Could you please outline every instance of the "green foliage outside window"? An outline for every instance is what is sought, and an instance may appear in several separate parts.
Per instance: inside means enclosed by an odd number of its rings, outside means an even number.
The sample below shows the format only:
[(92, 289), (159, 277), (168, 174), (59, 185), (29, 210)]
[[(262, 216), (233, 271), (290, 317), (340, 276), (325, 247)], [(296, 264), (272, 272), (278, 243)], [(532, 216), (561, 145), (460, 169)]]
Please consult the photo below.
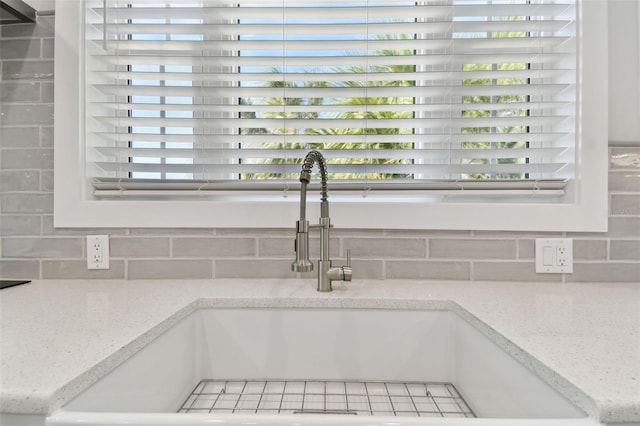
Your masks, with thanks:
[[(365, 135), (370, 134), (383, 135), (412, 134), (416, 130), (409, 128), (326, 128), (290, 129), (240, 128), (241, 134), (278, 134), (287, 135), (287, 142), (262, 143), (261, 149), (298, 149), (304, 152), (314, 149), (339, 150), (412, 149), (412, 143), (379, 142), (375, 143), (357, 142), (318, 142), (304, 143), (295, 140), (295, 135), (302, 132), (306, 135)], [(502, 95), (498, 96), (462, 96), (461, 103), (470, 106), (462, 109), (461, 118), (525, 117), (529, 114), (528, 109), (521, 106), (529, 101), (527, 95)], [(364, 111), (336, 113), (328, 118), (341, 119), (410, 119), (415, 117), (411, 107), (415, 101), (412, 97), (353, 97), (332, 100), (333, 104), (342, 105), (398, 105), (405, 104), (410, 106), (404, 111)], [(478, 78), (473, 76), (473, 72), (492, 71), (514, 71), (527, 69), (528, 63), (464, 64), (463, 71), (470, 74), (461, 84), (477, 86), (526, 85), (528, 80), (522, 78)], [(416, 86), (416, 80), (359, 81), (286, 83), (279, 81), (264, 83), (269, 87), (315, 88), (328, 87), (371, 87), (378, 86), (399, 87)], [(269, 98), (243, 98), (240, 103), (248, 105), (255, 104), (302, 106), (321, 106), (325, 98), (313, 98), (273, 97)], [(387, 73), (392, 76), (396, 73), (410, 73), (415, 71), (414, 65), (388, 65), (390, 66), (334, 68), (334, 72), (361, 74), (366, 72)], [(476, 136), (473, 141), (462, 142), (460, 149), (503, 149), (526, 148), (527, 142), (518, 141), (506, 142), (479, 141)], [(528, 128), (522, 124), (517, 126), (465, 127), (461, 129), (462, 134), (501, 134), (528, 133)], [(343, 158), (339, 159), (328, 159), (328, 164), (395, 164), (410, 163), (412, 159), (375, 159)], [(332, 179), (374, 179), (413, 178), (406, 174), (371, 174), (333, 173)], [(271, 118), (308, 119), (317, 120), (322, 118), (315, 112), (282, 112), (264, 113), (264, 117)], [(527, 162), (527, 158), (508, 157), (495, 159), (479, 158), (468, 158), (461, 160), (467, 164), (486, 164), (490, 161), (502, 164)], [(520, 174), (500, 174), (476, 173), (459, 176), (463, 179), (521, 179), (527, 177)], [(246, 173), (241, 175), (241, 179), (263, 179), (284, 178), (283, 174), (267, 173)], [(273, 164), (297, 164), (302, 162), (302, 158), (271, 158), (256, 161)], [(415, 55), (411, 50), (388, 50), (377, 52), (378, 56)], [(492, 33), (491, 38), (527, 37), (527, 33)], [(256, 118), (256, 112), (244, 112), (240, 118)], [(408, 38), (407, 34), (395, 37)], [(523, 17), (511, 17), (510, 19), (523, 19)]]

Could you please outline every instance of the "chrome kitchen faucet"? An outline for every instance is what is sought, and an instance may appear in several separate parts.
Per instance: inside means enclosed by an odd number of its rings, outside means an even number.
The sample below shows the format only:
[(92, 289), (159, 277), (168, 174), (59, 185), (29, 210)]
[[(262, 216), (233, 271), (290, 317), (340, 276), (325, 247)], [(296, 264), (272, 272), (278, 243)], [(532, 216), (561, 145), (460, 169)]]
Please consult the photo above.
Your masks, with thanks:
[[(313, 264), (309, 258), (309, 228), (320, 228), (320, 258), (318, 262), (318, 280), (317, 291), (322, 292), (332, 292), (332, 281), (352, 281), (352, 271), (350, 255), (350, 251), (347, 251), (347, 265), (340, 267), (332, 267), (330, 257), (330, 232), (331, 225), (329, 215), (329, 209), (327, 185), (327, 171), (325, 159), (319, 151), (313, 150), (308, 153), (304, 160), (300, 177), (301, 186), (300, 191), (300, 217), (296, 224), (296, 235), (295, 246), (296, 258), (290, 268), (295, 272), (308, 272), (313, 270)], [(318, 225), (310, 226), (306, 216), (306, 199), (307, 187), (311, 178), (311, 170), (315, 162), (318, 164), (321, 178), (321, 214)]]

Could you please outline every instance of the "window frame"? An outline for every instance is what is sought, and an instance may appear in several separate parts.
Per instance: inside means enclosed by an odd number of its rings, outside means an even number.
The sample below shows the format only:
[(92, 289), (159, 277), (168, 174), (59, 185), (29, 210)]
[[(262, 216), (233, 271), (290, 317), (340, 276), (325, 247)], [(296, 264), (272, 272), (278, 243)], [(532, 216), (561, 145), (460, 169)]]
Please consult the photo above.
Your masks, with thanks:
[[(419, 197), (406, 198), (400, 193), (342, 195), (332, 191), (329, 181), (329, 197), (333, 222), (340, 228), (419, 229), (606, 232), (608, 213), (607, 190), (608, 108), (607, 101), (608, 63), (600, 58), (607, 58), (607, 2), (579, 0), (578, 53), (579, 62), (577, 127), (576, 132), (577, 179), (568, 186), (574, 200), (569, 203), (520, 202), (492, 203), (490, 198), (472, 201), (464, 198), (446, 199), (442, 202), (425, 202)], [(294, 226), (299, 210), (299, 196), (297, 190), (275, 195), (252, 193), (224, 194), (212, 200), (92, 199), (92, 185), (85, 172), (84, 131), (84, 42), (83, 31), (85, 6), (82, 0), (56, 2), (55, 115), (55, 154), (54, 227), (104, 227), (203, 228), (220, 227), (285, 228)], [(308, 196), (308, 218), (319, 216), (319, 195), (311, 190)]]

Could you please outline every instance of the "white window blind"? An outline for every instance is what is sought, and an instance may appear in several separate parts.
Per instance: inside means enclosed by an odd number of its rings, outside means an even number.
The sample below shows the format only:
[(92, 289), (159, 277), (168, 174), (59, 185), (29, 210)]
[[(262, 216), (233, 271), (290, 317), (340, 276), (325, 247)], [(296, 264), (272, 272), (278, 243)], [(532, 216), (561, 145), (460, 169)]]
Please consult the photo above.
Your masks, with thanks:
[(107, 0), (88, 3), (86, 57), (87, 75), (86, 174), (93, 179), (97, 196), (166, 192), (170, 195), (220, 189), (277, 189), (297, 183), (301, 160), (310, 149), (319, 149), (327, 159), (331, 189), (427, 189), (469, 193), (476, 189), (500, 195), (522, 190), (557, 195), (575, 176), (577, 87), (576, 82), (576, 6), (573, 0), (487, 0), (371, 1), (283, 0), (191, 1)]

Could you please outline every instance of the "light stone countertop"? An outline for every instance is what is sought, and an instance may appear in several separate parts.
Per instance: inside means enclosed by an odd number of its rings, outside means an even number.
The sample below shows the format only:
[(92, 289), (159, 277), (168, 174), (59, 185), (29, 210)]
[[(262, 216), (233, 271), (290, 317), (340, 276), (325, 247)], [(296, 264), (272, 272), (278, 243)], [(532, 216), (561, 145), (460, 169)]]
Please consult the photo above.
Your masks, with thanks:
[(605, 423), (640, 422), (640, 284), (595, 284), (444, 282), (405, 280), (366, 281), (334, 285), (335, 292), (327, 294), (316, 293), (314, 280), (262, 280), (134, 281), (110, 280), (70, 281), (38, 281), (0, 291), (0, 413), (48, 414), (59, 408), (189, 313), (200, 307), (230, 306), (239, 307), (344, 307), (415, 309), (453, 309), (495, 342), (596, 419)]

